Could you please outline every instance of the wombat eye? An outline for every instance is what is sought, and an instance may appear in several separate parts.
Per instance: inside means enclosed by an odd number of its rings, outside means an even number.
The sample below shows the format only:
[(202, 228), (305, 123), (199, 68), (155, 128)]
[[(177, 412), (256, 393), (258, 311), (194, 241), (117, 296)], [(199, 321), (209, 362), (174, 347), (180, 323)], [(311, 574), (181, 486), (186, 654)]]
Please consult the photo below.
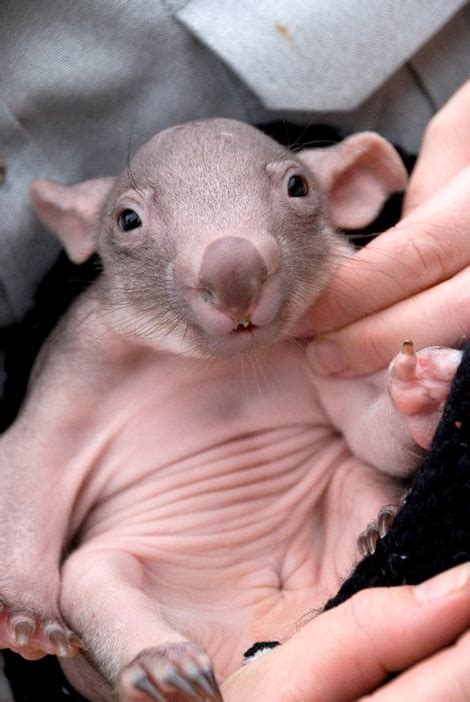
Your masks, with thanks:
[(307, 182), (304, 177), (298, 175), (294, 175), (289, 178), (287, 188), (289, 197), (305, 197), (309, 191), (309, 187)]
[(122, 231), (126, 232), (134, 229), (140, 227), (142, 223), (140, 218), (136, 212), (130, 209), (126, 209), (119, 215), (118, 220), (118, 225)]

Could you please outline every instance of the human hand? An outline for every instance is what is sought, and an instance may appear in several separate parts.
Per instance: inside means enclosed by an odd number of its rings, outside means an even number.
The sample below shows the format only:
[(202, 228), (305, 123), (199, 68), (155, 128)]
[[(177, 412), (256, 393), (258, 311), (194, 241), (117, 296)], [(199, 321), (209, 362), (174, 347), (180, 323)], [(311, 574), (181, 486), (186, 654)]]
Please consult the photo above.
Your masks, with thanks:
[(373, 372), (386, 366), (396, 352), (404, 338), (411, 337), (418, 348), (431, 345), (457, 345), (465, 339), (470, 330), (470, 84), (468, 81), (432, 120), (426, 131), (419, 159), (410, 182), (404, 205), (404, 217), (396, 226), (384, 233), (342, 264), (309, 315), (309, 325), (318, 337), (309, 348), (309, 356), (316, 371), (352, 376)]
[[(470, 650), (470, 562), (442, 574), (417, 587), (406, 586), (365, 590), (338, 607), (318, 616), (305, 625), (287, 642), (237, 671), (225, 681), (222, 687), (225, 702), (347, 702), (360, 699), (386, 702), (399, 700), (460, 702), (470, 698), (470, 669), (468, 664)], [(404, 671), (390, 682), (386, 682), (390, 673)]]

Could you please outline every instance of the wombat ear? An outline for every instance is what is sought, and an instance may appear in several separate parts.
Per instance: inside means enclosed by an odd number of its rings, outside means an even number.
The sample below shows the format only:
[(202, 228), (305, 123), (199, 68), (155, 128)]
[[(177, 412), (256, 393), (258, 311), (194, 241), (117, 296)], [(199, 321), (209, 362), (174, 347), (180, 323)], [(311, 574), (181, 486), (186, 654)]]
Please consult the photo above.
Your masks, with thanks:
[(78, 264), (87, 260), (95, 250), (101, 212), (106, 198), (114, 182), (114, 178), (100, 178), (85, 181), (71, 186), (65, 186), (50, 180), (35, 180), (30, 187), (30, 196), (33, 207), (41, 222), (49, 229), (56, 234), (64, 246), (71, 261)]
[(300, 158), (315, 174), (326, 197), (331, 220), (335, 227), (346, 229), (360, 229), (371, 223), (380, 212), (383, 205), (390, 194), (403, 190), (406, 186), (408, 178), (406, 170), (396, 150), (383, 138), (374, 132), (363, 132), (351, 136), (336, 145), (325, 148), (308, 149), (299, 153)]

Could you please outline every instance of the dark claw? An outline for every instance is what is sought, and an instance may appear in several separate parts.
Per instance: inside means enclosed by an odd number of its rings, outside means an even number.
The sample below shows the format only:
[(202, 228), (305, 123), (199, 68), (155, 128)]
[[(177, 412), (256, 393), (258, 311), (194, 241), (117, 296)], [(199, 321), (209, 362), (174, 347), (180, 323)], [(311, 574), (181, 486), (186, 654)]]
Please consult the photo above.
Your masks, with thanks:
[(357, 541), (358, 547), (360, 553), (363, 557), (374, 554), (376, 549), (376, 545), (379, 539), (379, 534), (377, 530), (371, 524), (365, 531), (361, 533)]
[(210, 680), (197, 668), (195, 667), (188, 670), (188, 674), (192, 681), (196, 683), (204, 692), (209, 699), (213, 699), (218, 700), (217, 691), (214, 687), (211, 680)]
[(365, 541), (365, 535), (363, 531), (359, 536), (357, 540), (357, 545), (359, 553), (362, 557), (364, 557), (368, 555), (367, 549)]
[(211, 687), (214, 697), (213, 696), (214, 702), (223, 702), (223, 698), (218, 684), (215, 677), (213, 670), (208, 671), (205, 671), (205, 676), (209, 683)]
[(133, 686), (138, 690), (147, 694), (158, 702), (165, 702), (165, 698), (161, 695), (157, 689), (149, 679), (145, 675), (134, 681)]
[(367, 544), (368, 552), (372, 555), (375, 553), (376, 547), (380, 537), (378, 532), (376, 528), (373, 527), (368, 529), (367, 536)]
[(403, 341), (402, 346), (402, 353), (406, 355), (412, 356), (415, 355), (414, 342), (408, 339)]
[(70, 633), (68, 639), (69, 645), (76, 648), (80, 649), (84, 651), (86, 650), (86, 647), (83, 641), (74, 633)]
[(21, 619), (14, 625), (14, 636), (15, 644), (22, 647), (30, 645), (31, 638), (33, 634), (35, 629), (35, 625), (31, 620)]
[(59, 629), (53, 629), (47, 633), (48, 640), (54, 645), (57, 657), (69, 657), (70, 655), (67, 639), (63, 631)]
[(164, 677), (165, 682), (171, 685), (180, 692), (185, 695), (186, 698), (192, 702), (205, 702), (204, 698), (200, 696), (191, 684), (187, 682), (184, 678), (175, 671), (172, 670), (165, 674)]
[(131, 669), (138, 665), (138, 670), (134, 672), (129, 680), (126, 672), (121, 680), (123, 692), (130, 685), (150, 698), (159, 702), (165, 702), (176, 697), (187, 702), (224, 702), (214, 674), (212, 663), (206, 652), (197, 645), (189, 642), (178, 643), (146, 649), (139, 654), (130, 665)]
[[(385, 505), (380, 511), (375, 521), (370, 524), (360, 535), (357, 542), (360, 554), (364, 557), (375, 553), (378, 542), (387, 535), (391, 527), (398, 512), (400, 505)], [(400, 503), (403, 504), (404, 500)]]
[(387, 534), (391, 527), (398, 511), (398, 507), (392, 506), (387, 506), (382, 509), (379, 513), (377, 521), (380, 538), (383, 538)]

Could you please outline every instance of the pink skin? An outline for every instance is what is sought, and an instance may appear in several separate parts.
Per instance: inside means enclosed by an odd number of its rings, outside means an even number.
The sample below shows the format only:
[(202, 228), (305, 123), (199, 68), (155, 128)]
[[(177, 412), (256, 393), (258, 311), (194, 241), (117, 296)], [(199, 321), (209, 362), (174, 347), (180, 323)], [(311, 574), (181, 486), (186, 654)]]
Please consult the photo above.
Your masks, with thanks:
[(394, 360), (390, 366), (389, 373), (389, 390), (396, 407), (407, 419), (408, 428), (416, 443), (426, 449), (430, 444), (437, 424), (440, 419), (447, 396), (449, 388), (462, 357), (462, 352), (455, 349), (436, 347), (429, 347), (421, 350), (416, 353), (411, 342), (404, 342), (402, 351)]
[[(400, 498), (399, 478), (416, 465), (416, 447), (403, 416), (397, 412), (386, 389), (385, 372), (353, 381), (318, 377), (309, 369), (304, 340), (291, 338), (290, 331), (315, 298), (346, 249), (329, 224), (347, 225), (348, 203), (354, 225), (371, 220), (389, 191), (404, 183), (403, 169), (392, 149), (373, 135), (357, 135), (326, 154), (290, 154), (251, 128), (228, 120), (210, 120), (167, 130), (143, 146), (131, 163), (134, 188), (127, 175), (67, 187), (40, 180), (31, 191), (38, 216), (60, 237), (73, 260), (81, 261), (97, 247), (105, 270), (95, 285), (77, 301), (41, 353), (23, 409), (0, 443), (2, 533), (10, 535), (1, 545), (0, 597), (5, 605), (0, 621), (0, 644), (34, 658), (47, 651), (74, 655), (81, 643), (70, 634), (77, 631), (88, 653), (62, 662), (71, 681), (93, 702), (115, 699), (116, 689), (124, 702), (221, 699), (208, 659), (219, 682), (239, 668), (243, 651), (257, 640), (290, 638), (302, 616), (332, 594), (357, 557), (356, 537), (383, 505)], [(292, 174), (303, 177), (310, 187), (305, 197), (289, 197), (287, 190)], [(398, 361), (399, 386), (390, 390), (397, 402), (422, 378), (404, 378)], [(124, 232), (120, 215), (130, 208), (140, 216), (140, 227)], [(15, 643), (11, 618), (21, 614), (31, 625)], [(48, 624), (54, 622), (62, 648), (49, 636)], [(448, 388), (456, 359), (444, 382)]]

